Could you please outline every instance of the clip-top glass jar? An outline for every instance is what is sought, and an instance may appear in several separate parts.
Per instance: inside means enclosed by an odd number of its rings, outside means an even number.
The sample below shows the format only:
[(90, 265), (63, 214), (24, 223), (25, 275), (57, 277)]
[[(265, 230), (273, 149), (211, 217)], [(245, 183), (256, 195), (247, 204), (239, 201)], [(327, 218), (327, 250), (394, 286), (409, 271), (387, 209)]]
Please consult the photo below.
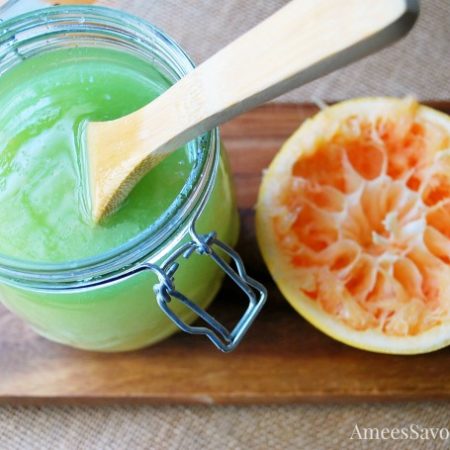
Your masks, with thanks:
[[(58, 262), (36, 262), (0, 254), (0, 295), (4, 305), (29, 323), (40, 334), (52, 340), (79, 348), (102, 351), (118, 351), (136, 349), (152, 344), (172, 334), (179, 328), (190, 333), (206, 335), (220, 350), (227, 351), (235, 348), (260, 310), (266, 298), (265, 288), (247, 275), (241, 259), (230, 247), (235, 244), (238, 232), (238, 218), (228, 167), (219, 141), (219, 133), (216, 129), (188, 144), (192, 167), (185, 183), (173, 202), (150, 226), (119, 246), (88, 258)], [(37, 55), (67, 48), (91, 48), (114, 49), (150, 63), (172, 84), (193, 68), (193, 64), (180, 47), (164, 33), (144, 21), (118, 11), (105, 8), (76, 6), (50, 8), (29, 13), (3, 23), (0, 32), (0, 76), (5, 76), (10, 70)], [(248, 304), (246, 311), (232, 330), (227, 329), (204, 310), (219, 290), (225, 272), (239, 286)], [(203, 325), (191, 325), (198, 316), (203, 320)]]

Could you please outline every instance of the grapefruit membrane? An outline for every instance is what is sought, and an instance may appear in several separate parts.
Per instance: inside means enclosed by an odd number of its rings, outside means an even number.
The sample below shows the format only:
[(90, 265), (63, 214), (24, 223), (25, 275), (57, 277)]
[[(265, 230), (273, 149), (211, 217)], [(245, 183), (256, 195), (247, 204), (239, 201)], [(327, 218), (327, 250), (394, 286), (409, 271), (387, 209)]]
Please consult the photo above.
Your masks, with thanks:
[(380, 98), (363, 98), (342, 102), (326, 108), (304, 123), (283, 146), (264, 175), (256, 210), (257, 237), (264, 258), (273, 277), (283, 294), (295, 309), (320, 330), (340, 341), (359, 348), (386, 353), (405, 354), (424, 353), (450, 344), (450, 117), (410, 99)]

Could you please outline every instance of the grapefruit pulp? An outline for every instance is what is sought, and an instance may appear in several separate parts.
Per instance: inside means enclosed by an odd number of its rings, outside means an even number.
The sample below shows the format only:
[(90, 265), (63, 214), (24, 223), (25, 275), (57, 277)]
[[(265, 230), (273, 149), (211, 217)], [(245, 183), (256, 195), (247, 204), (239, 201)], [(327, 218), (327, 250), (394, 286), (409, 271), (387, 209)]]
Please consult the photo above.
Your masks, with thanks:
[(256, 217), (257, 237), (264, 258), (273, 277), (283, 294), (296, 310), (319, 329), (338, 340), (359, 348), (385, 353), (408, 354), (428, 352), (450, 344), (450, 117), (410, 99), (378, 98), (364, 98), (342, 102), (323, 110), (303, 124), (284, 145), (264, 175), (258, 198)]

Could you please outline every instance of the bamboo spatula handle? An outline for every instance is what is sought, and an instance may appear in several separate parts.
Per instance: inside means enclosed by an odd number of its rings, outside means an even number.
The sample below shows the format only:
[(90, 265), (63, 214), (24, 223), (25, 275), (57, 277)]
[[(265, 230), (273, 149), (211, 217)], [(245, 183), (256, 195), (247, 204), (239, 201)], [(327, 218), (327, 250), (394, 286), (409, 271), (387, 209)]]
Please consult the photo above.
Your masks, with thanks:
[(151, 103), (129, 115), (111, 122), (88, 124), (88, 147), (91, 176), (91, 190), (94, 221), (98, 221), (126, 196), (134, 185), (147, 171), (167, 154), (200, 134), (253, 107), (384, 47), (402, 36), (412, 27), (418, 12), (417, 0), (294, 0), (264, 21), (207, 60)]

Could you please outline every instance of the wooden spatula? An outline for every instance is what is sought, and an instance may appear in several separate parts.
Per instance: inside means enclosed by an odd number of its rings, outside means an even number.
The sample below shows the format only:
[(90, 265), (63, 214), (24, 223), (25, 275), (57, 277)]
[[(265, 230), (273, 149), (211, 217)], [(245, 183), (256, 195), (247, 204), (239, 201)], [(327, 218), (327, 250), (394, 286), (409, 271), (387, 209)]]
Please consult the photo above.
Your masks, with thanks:
[(93, 221), (97, 222), (117, 207), (143, 175), (178, 147), (206, 131), (251, 108), (358, 59), (391, 43), (408, 32), (418, 15), (418, 0), (294, 0), (254, 28), (224, 48), (187, 75), (154, 101), (135, 112), (113, 121), (88, 123), (87, 128), (87, 158), (89, 169)]

